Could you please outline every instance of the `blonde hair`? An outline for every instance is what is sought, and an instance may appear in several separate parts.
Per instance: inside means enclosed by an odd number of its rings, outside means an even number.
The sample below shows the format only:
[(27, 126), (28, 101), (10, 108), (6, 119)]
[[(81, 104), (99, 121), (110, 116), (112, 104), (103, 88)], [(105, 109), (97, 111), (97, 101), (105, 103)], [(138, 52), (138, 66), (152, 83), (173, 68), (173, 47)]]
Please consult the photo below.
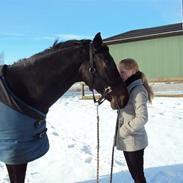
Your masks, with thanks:
[[(134, 59), (131, 58), (127, 58), (122, 60), (119, 62), (119, 66), (120, 64), (124, 64), (125, 69), (129, 70), (134, 69), (136, 72), (139, 71), (139, 67), (137, 63)], [(148, 100), (151, 104), (152, 102), (152, 100), (154, 96), (154, 93), (150, 85), (149, 84), (147, 79), (144, 73), (140, 71), (141, 73), (141, 78), (143, 82), (143, 84), (147, 91), (148, 95)]]

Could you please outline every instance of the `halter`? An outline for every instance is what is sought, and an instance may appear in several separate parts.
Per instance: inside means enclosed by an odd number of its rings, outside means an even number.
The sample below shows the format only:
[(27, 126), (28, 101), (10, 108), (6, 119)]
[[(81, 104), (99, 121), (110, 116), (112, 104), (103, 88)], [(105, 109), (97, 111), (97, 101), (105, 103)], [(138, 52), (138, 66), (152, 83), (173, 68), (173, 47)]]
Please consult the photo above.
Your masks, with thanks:
[(94, 84), (95, 78), (96, 69), (94, 65), (93, 54), (93, 45), (91, 42), (89, 45), (89, 65), (90, 65), (89, 69), (89, 73), (90, 73), (92, 77), (91, 88), (90, 88), (92, 92), (93, 98), (93, 100), (96, 105), (96, 102), (99, 106), (101, 104), (105, 101), (105, 97), (112, 91), (110, 86), (105, 87), (104, 90), (104, 91), (99, 99), (97, 100), (94, 93), (94, 86), (93, 88)]

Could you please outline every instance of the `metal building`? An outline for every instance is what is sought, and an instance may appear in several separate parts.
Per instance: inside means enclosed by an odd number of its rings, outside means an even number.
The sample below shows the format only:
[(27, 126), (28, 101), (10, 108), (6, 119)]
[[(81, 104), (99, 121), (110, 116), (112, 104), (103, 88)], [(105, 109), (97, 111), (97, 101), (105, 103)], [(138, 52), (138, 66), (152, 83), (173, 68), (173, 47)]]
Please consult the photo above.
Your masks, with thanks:
[(105, 39), (104, 41), (109, 47), (111, 53), (117, 64), (121, 59), (128, 58), (135, 58), (139, 65), (141, 70), (145, 73), (148, 78), (152, 80), (183, 80), (183, 34), (182, 23), (178, 23), (174, 24), (157, 27), (143, 29), (133, 30)]

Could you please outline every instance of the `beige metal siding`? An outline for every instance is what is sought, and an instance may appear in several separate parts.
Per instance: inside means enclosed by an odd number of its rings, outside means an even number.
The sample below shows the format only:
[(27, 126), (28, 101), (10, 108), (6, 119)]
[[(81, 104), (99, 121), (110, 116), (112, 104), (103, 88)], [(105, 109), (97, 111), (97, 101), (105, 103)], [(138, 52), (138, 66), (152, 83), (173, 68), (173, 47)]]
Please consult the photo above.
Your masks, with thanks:
[(179, 35), (179, 36), (151, 39), (138, 41), (122, 43), (118, 44), (109, 45), (110, 51), (117, 64), (120, 60), (128, 57), (136, 59), (139, 64), (141, 69), (150, 79), (161, 78), (178, 78), (182, 77), (183, 79), (183, 35)]

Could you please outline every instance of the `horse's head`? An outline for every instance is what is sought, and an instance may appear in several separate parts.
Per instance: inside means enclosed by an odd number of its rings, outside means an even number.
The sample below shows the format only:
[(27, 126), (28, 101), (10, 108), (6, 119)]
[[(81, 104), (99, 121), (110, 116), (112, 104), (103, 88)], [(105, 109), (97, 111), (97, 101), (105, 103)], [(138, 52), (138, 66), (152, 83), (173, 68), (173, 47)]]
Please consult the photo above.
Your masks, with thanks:
[[(128, 94), (125, 85), (120, 76), (115, 63), (112, 57), (109, 52), (109, 48), (104, 44), (100, 35), (100, 33), (98, 33), (90, 44), (89, 49), (89, 61), (85, 67), (85, 75), (84, 80), (91, 90), (95, 89), (98, 92), (103, 95), (105, 93), (107, 88), (110, 88), (112, 90), (106, 96), (107, 99), (111, 101), (115, 100), (119, 105), (120, 107), (124, 107), (128, 98)], [(115, 108), (114, 105), (110, 105), (114, 108)], [(118, 100), (116, 100), (117, 96)]]

